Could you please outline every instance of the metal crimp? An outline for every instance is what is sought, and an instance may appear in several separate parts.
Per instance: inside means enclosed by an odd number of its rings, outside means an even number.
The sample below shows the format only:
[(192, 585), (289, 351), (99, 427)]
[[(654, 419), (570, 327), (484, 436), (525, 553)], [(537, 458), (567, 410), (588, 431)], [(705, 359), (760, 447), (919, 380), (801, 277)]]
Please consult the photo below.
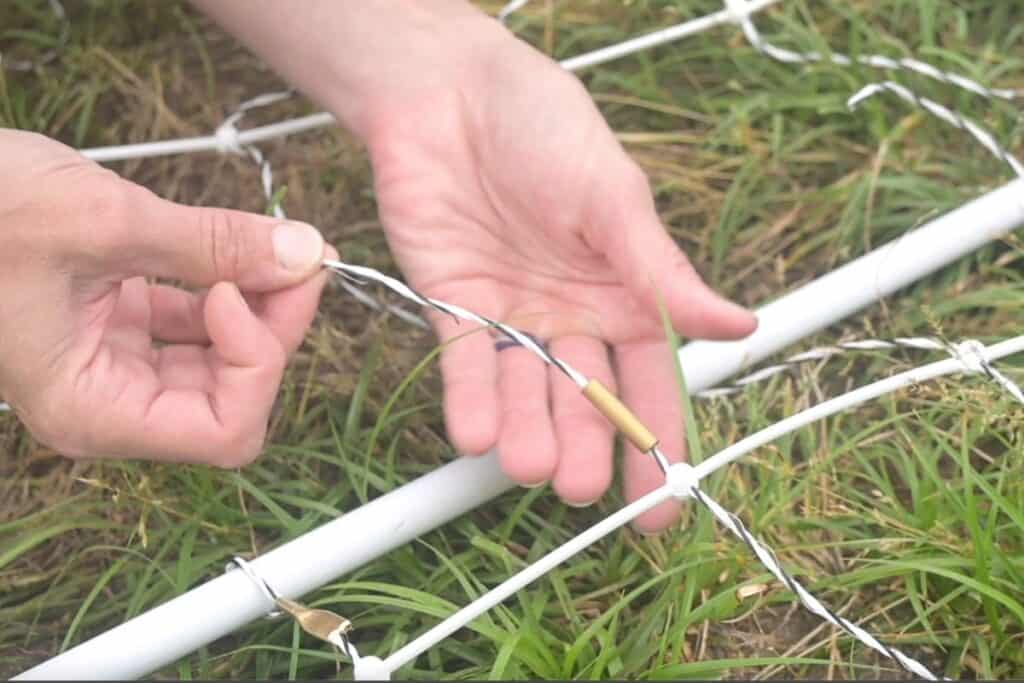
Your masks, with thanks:
[(604, 416), (615, 426), (620, 433), (641, 452), (651, 455), (663, 473), (667, 475), (671, 466), (670, 462), (658, 447), (659, 441), (652, 431), (619, 399), (597, 379), (589, 379), (582, 391), (585, 398)]
[(646, 453), (653, 451), (658, 444), (658, 439), (635, 414), (598, 380), (591, 378), (582, 391), (584, 395), (593, 406), (603, 415), (640, 451)]
[(249, 562), (238, 556), (234, 556), (228, 566), (229, 570), (233, 565), (239, 568), (260, 590), (277, 609), (267, 615), (274, 618), (284, 613), (289, 614), (305, 632), (320, 640), (335, 646), (351, 658), (352, 649), (347, 635), (354, 629), (351, 621), (331, 611), (317, 608), (312, 608), (298, 602), (282, 596), (257, 574)]

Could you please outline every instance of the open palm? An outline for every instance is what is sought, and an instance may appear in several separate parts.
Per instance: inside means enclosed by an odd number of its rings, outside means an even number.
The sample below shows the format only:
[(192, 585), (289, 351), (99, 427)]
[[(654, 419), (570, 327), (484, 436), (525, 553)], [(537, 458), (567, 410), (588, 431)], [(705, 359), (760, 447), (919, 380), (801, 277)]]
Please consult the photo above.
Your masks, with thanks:
[[(614, 389), (658, 435), (669, 457), (683, 457), (681, 404), (658, 311), (658, 299), (663, 300), (677, 330), (688, 337), (735, 338), (751, 333), (756, 323), (748, 312), (718, 297), (705, 286), (656, 216), (646, 177), (624, 152), (579, 81), (524, 45), (513, 49), (500, 68), (486, 69), (486, 78), (448, 90), (433, 90), (410, 103), (404, 115), (381, 118), (370, 141), (380, 212), (391, 248), (410, 283), (429, 296), (457, 304), (525, 330), (548, 342), (552, 353)], [(612, 479), (612, 428), (585, 400), (573, 383), (522, 348), (496, 351), (491, 336), (471, 333), (449, 345), (442, 356), (446, 421), (453, 444), (465, 453), (480, 453), (497, 444), (505, 473), (524, 486), (551, 481), (556, 492), (569, 504), (586, 505), (602, 495)], [(660, 484), (660, 472), (648, 456), (629, 450), (625, 464), (625, 494), (631, 500)], [(675, 506), (666, 503), (636, 523), (645, 532), (663, 528), (675, 518)], [(432, 320), (443, 342), (470, 330), (440, 315)]]

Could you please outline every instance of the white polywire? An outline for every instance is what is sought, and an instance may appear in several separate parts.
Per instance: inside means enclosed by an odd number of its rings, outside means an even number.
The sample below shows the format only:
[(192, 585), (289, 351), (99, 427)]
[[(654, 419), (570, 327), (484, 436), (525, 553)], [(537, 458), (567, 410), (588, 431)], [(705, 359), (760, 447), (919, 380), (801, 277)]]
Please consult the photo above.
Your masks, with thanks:
[[(563, 68), (573, 72), (599, 65), (654, 47), (668, 43), (732, 22), (735, 16), (729, 11), (723, 10), (714, 14), (698, 18), (614, 45), (559, 62)], [(225, 140), (218, 140), (216, 135), (126, 145), (99, 147), (79, 150), (86, 157), (100, 163), (206, 151), (216, 151), (222, 148)], [(237, 145), (247, 146), (273, 139), (337, 124), (333, 115), (323, 112), (238, 132)], [(760, 11), (782, 0), (754, 0), (743, 11), (749, 15)]]
[(1006, 89), (992, 89), (963, 76), (942, 70), (934, 66), (912, 58), (892, 58), (881, 55), (860, 55), (853, 57), (838, 53), (832, 53), (827, 56), (817, 52), (800, 53), (778, 47), (765, 40), (757, 29), (746, 6), (746, 0), (724, 0), (727, 10), (733, 17), (733, 21), (740, 25), (747, 39), (758, 51), (780, 62), (790, 64), (802, 64), (829, 61), (840, 66), (850, 66), (857, 64), (881, 69), (910, 71), (960, 88), (985, 97), (1012, 100), (1018, 96), (1017, 91)]
[(581, 388), (587, 385), (588, 379), (564, 360), (554, 357), (532, 337), (506, 324), (495, 321), (456, 305), (421, 295), (401, 281), (368, 267), (354, 265), (331, 259), (324, 259), (324, 266), (356, 281), (363, 280), (374, 281), (387, 287), (404, 298), (417, 303), (483, 326), (496, 328), (541, 359), (545, 363), (558, 368), (567, 375)]
[(656, 47), (727, 24), (736, 23), (738, 18), (748, 17), (782, 1), (780, 0), (752, 0), (735, 9), (725, 9), (641, 36), (560, 62), (563, 68), (574, 72), (593, 67), (644, 50)]
[(384, 661), (388, 669), (394, 672), (482, 614), (605, 536), (627, 524), (638, 516), (658, 505), (672, 496), (672, 488), (666, 484), (627, 505), (549, 553), (461, 609), (388, 657)]
[(504, 24), (511, 15), (525, 6), (530, 0), (511, 0), (500, 10), (497, 19)]
[(950, 354), (959, 361), (972, 373), (983, 374), (996, 383), (1019, 402), (1024, 404), (1024, 391), (1005, 375), (989, 363), (985, 356), (985, 346), (976, 340), (968, 340), (949, 348)]
[(1017, 176), (1024, 179), (1024, 165), (1012, 154), (998, 143), (994, 136), (974, 122), (958, 113), (936, 102), (918, 95), (907, 88), (895, 82), (887, 81), (865, 86), (848, 100), (847, 105), (852, 110), (856, 108), (865, 100), (884, 91), (891, 92), (909, 104), (923, 109), (953, 126), (967, 132), (995, 156), (1009, 165)]
[[(698, 476), (702, 479), (719, 469), (785, 434), (823, 418), (852, 408), (870, 400), (903, 388), (942, 376), (960, 372), (975, 373), (979, 371), (973, 363), (960, 357), (953, 357), (895, 375), (826, 401), (785, 419), (741, 440), (695, 466)], [(1024, 351), (1024, 335), (974, 351), (987, 363)], [(1024, 404), (1024, 398), (1018, 390), (1008, 390)]]
[(742, 392), (748, 385), (764, 381), (770, 378), (792, 370), (806, 363), (822, 361), (854, 351), (870, 351), (891, 350), (903, 348), (910, 349), (942, 351), (949, 350), (942, 342), (934, 338), (918, 337), (905, 338), (899, 337), (891, 340), (867, 339), (839, 342), (830, 346), (818, 347), (792, 355), (777, 363), (759, 369), (737, 379), (728, 384), (693, 393), (694, 398), (706, 399), (729, 396)]
[(923, 679), (930, 680), (939, 679), (921, 663), (896, 649), (884, 644), (863, 628), (833, 611), (825, 605), (782, 567), (774, 552), (751, 534), (737, 517), (726, 510), (712, 498), (702, 491), (696, 491), (695, 496), (703, 505), (709, 509), (719, 522), (748, 546), (764, 567), (793, 592), (804, 607), (813, 614), (833, 625), (844, 630), (860, 642), (881, 654), (894, 660), (904, 669)]
[[(83, 156), (100, 163), (208, 151), (218, 151), (223, 143), (214, 135), (205, 136), (134, 144), (91, 148), (80, 150)], [(277, 138), (296, 134), (333, 125), (337, 122), (334, 116), (326, 112), (322, 112), (242, 131), (238, 134), (237, 143), (243, 147)]]

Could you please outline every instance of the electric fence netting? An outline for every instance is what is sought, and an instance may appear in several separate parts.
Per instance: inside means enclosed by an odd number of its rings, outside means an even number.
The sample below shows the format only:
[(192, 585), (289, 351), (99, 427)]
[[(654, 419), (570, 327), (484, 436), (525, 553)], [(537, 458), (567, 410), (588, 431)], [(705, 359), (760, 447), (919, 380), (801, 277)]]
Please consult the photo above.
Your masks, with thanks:
[[(943, 353), (948, 357), (883, 379), (812, 406), (744, 438), (694, 466), (671, 462), (660, 449), (658, 437), (606, 388), (551, 353), (533, 337), (510, 326), (454, 304), (427, 297), (400, 280), (373, 269), (337, 260), (325, 260), (322, 266), (338, 275), (337, 282), (364, 304), (395, 315), (412, 325), (425, 326), (423, 318), (395, 304), (383, 303), (363, 290), (371, 284), (383, 287), (402, 299), (490, 330), (508, 343), (519, 345), (571, 379), (583, 394), (631, 443), (654, 459), (664, 475), (664, 484), (556, 548), (391, 653), (380, 656), (361, 655), (356, 645), (359, 624), (325, 610), (313, 609), (293, 600), (253, 562), (235, 556), (228, 569), (236, 569), (256, 589), (257, 605), (248, 610), (291, 615), (303, 630), (337, 648), (351, 661), (356, 679), (387, 679), (434, 646), (570, 558), (666, 500), (693, 501), (712, 515), (720, 527), (736, 538), (808, 611), (917, 678), (939, 678), (918, 660), (889, 645), (814, 596), (740, 518), (722, 506), (701, 487), (703, 480), (758, 448), (806, 426), (907, 387), (953, 375), (979, 375), (1024, 405), (1024, 391), (993, 363), (1024, 350), (1024, 335), (988, 345), (972, 339), (954, 343), (924, 336), (847, 341), (808, 350), (714, 388), (698, 388), (693, 396), (708, 399), (739, 394), (749, 385), (789, 371), (806, 363), (824, 361), (844, 354), (901, 349)], [(753, 15), (780, 0), (727, 0), (721, 12), (562, 62), (564, 69), (579, 70), (724, 24), (738, 25), (749, 43), (765, 56), (786, 64), (801, 65), (826, 62), (842, 67), (857, 65), (922, 76), (973, 95), (994, 100), (1014, 100), (1015, 91), (993, 89), (960, 75), (944, 71), (916, 59), (794, 52), (766, 42), (754, 24)], [(209, 150), (248, 156), (260, 168), (260, 185), (276, 216), (285, 217), (275, 200), (271, 162), (255, 145), (261, 141), (334, 123), (328, 114), (318, 114), (241, 132), (238, 126), (247, 111), (292, 97), (290, 91), (262, 95), (242, 104), (211, 136), (84, 150), (85, 156), (102, 161)], [(990, 133), (952, 109), (916, 94), (910, 87), (888, 80), (867, 85), (848, 99), (851, 112), (872, 96), (887, 92), (970, 135), (1018, 176), (1010, 191), (1018, 214), (999, 228), (1004, 234), (1024, 221), (1024, 166)], [(27, 678), (55, 677), (88, 655), (89, 641), (23, 675)], [(503, 21), (528, 3), (524, 0), (514, 0), (499, 15)], [(119, 669), (117, 675), (129, 676), (135, 669)], [(947, 254), (947, 262), (963, 251)]]

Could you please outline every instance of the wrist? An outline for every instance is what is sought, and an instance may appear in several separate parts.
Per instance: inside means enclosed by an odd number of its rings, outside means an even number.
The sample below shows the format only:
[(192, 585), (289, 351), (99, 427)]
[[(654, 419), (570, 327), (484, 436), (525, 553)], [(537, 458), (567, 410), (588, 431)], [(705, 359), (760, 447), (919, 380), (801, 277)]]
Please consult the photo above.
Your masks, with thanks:
[(366, 14), (358, 20), (363, 28), (352, 49), (339, 49), (331, 53), (328, 82), (323, 85), (323, 102), (344, 125), (369, 145), (394, 119), (414, 116), (419, 106), (453, 97), (500, 59), (499, 55), (519, 41), (498, 22), (465, 1), (373, 0), (360, 8)]

